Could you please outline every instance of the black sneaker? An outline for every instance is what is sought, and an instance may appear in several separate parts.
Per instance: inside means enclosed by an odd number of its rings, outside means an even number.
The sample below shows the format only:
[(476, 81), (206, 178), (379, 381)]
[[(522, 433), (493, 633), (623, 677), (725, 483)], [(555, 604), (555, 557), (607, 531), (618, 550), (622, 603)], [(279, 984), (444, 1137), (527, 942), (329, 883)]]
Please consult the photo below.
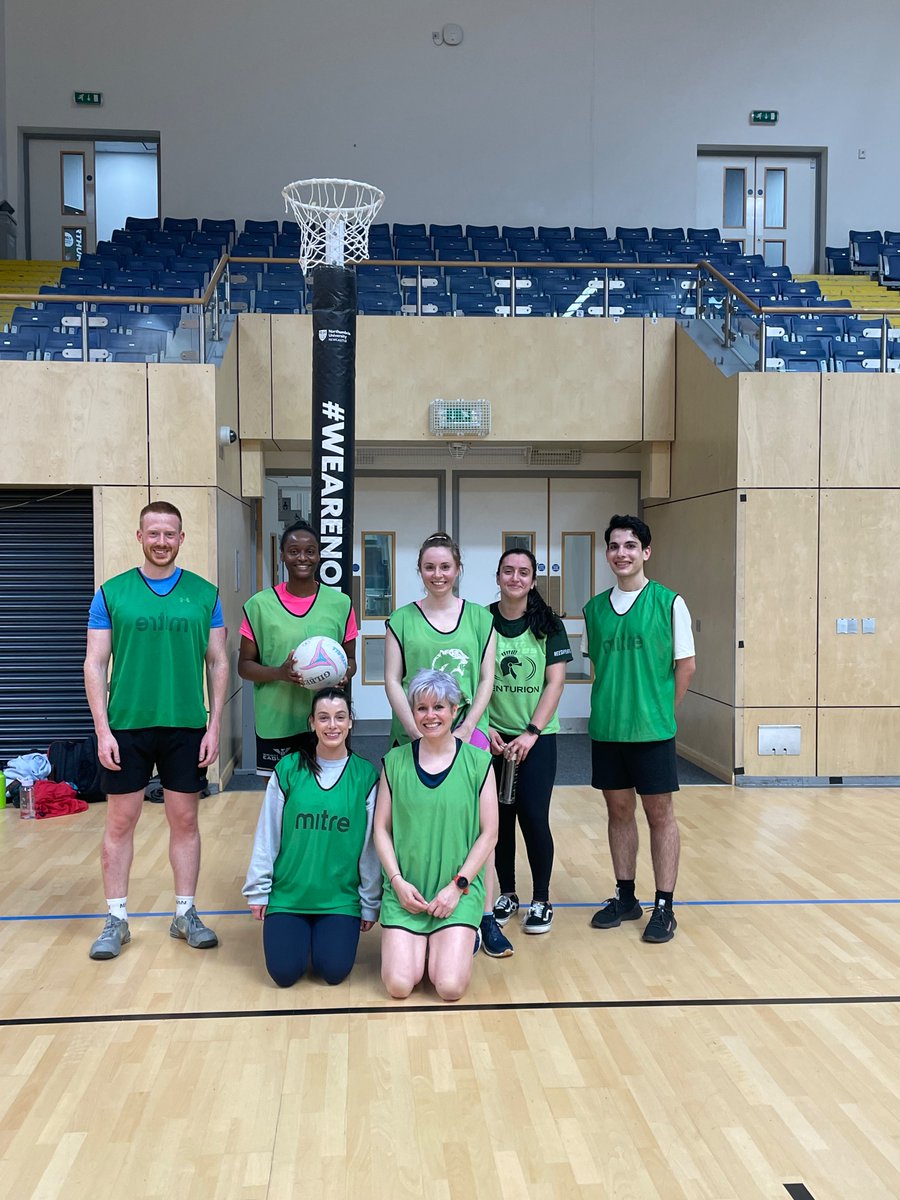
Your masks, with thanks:
[(493, 907), (493, 914), (498, 926), (502, 927), (518, 912), (520, 905), (518, 897), (515, 893), (502, 893)]
[(514, 953), (514, 947), (501, 931), (492, 913), (483, 917), (480, 926), (482, 938), (482, 948), (489, 957), (502, 958), (510, 956)]
[(593, 928), (602, 929), (611, 929), (620, 926), (623, 921), (639, 920), (643, 915), (643, 910), (639, 902), (636, 898), (631, 905), (623, 903), (617, 895), (607, 900), (603, 908), (596, 912), (593, 916), (590, 923)]
[(532, 901), (522, 926), (524, 933), (529, 934), (542, 934), (550, 931), (553, 919), (553, 907), (549, 901)]
[(674, 937), (677, 924), (672, 907), (668, 907), (661, 900), (654, 908), (642, 936), (643, 941), (656, 944), (668, 942)]

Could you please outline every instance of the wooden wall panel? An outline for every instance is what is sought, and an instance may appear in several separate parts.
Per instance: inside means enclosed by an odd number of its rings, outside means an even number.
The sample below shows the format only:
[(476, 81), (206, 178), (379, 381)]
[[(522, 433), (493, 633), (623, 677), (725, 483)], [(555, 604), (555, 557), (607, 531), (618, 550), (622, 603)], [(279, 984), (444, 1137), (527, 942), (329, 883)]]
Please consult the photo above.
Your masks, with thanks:
[[(736, 715), (739, 733), (738, 742), (742, 749), (738, 765), (743, 767), (745, 776), (766, 776), (782, 778), (811, 777), (817, 775), (817, 732), (816, 711), (814, 707), (796, 708), (752, 708), (738, 709)], [(801, 752), (799, 756), (766, 755), (760, 756), (758, 752), (758, 729), (759, 725), (799, 725), (801, 729)]]
[[(823, 490), (821, 494), (821, 559), (819, 609), (819, 704), (824, 705), (894, 705), (900, 703), (900, 673), (897, 668), (900, 639), (897, 616), (900, 593), (900, 557), (893, 551), (900, 541), (900, 494), (896, 490), (868, 489)], [(835, 622), (838, 617), (857, 617), (860, 631), (854, 635), (837, 635)], [(861, 634), (862, 617), (875, 617), (876, 634)]]
[(737, 470), (738, 376), (727, 378), (680, 325), (676, 330), (676, 420), (672, 459), (672, 477), (671, 498), (676, 499), (735, 487)]
[[(309, 442), (311, 437), (312, 345), (312, 317), (276, 313), (271, 319), (273, 417), (272, 436), (277, 441), (293, 440)], [(357, 335), (357, 397), (359, 394), (359, 379), (362, 366), (362, 356)], [(357, 413), (357, 434), (359, 437), (359, 417)], [(385, 318), (372, 318), (378, 322)]]
[(897, 426), (900, 385), (895, 375), (872, 373), (830, 374), (822, 377), (822, 401), (821, 466), (823, 487), (900, 487), (900, 455), (897, 451)]
[(218, 434), (220, 427), (227, 426), (237, 432), (239, 424), (238, 408), (237, 349), (237, 338), (231, 336), (221, 363), (215, 370), (215, 423), (217, 470), (216, 481), (218, 486), (238, 498), (241, 494), (241, 447), (237, 441), (227, 446), (219, 445)]
[(729, 704), (722, 703), (690, 691), (685, 697), (677, 711), (677, 747), (679, 754), (726, 782), (732, 781), (734, 762), (734, 708)]
[(165, 500), (175, 505), (181, 511), (185, 538), (177, 560), (179, 565), (196, 573), (213, 582), (217, 582), (216, 497), (216, 489), (209, 487), (150, 487), (150, 501)]
[(104, 486), (93, 488), (95, 585), (99, 587), (106, 579), (140, 564), (143, 560), (143, 554), (136, 538), (140, 511), (150, 500), (149, 488), (145, 487), (125, 487)]
[(744, 649), (738, 651), (742, 663), (743, 691), (736, 696), (738, 706), (754, 707), (816, 704), (816, 694), (818, 493), (814, 489), (748, 490), (746, 502), (738, 502), (739, 543), (742, 547), (743, 587), (737, 597), (737, 638), (744, 641)]
[(262, 497), (264, 490), (265, 468), (265, 455), (260, 443), (248, 440), (240, 442), (241, 486), (241, 494), (246, 497)]
[(675, 367), (676, 321), (668, 318), (657, 320), (644, 319), (643, 370), (643, 441), (671, 442), (674, 437), (675, 423)]
[(809, 374), (742, 372), (739, 376), (738, 468), (738, 487), (813, 487), (818, 486), (820, 381), (826, 377)]
[(670, 491), (671, 461), (671, 444), (667, 442), (645, 442), (642, 447), (641, 466), (641, 500), (645, 502), (652, 500), (661, 500), (669, 497)]
[(818, 774), (824, 776), (900, 776), (900, 707), (874, 708), (844, 708), (836, 707), (819, 709), (819, 737)]
[(217, 472), (216, 409), (215, 368), (210, 364), (151, 364), (147, 369), (150, 454), (150, 484), (159, 487), (215, 485)]
[(241, 736), (242, 682), (237, 673), (237, 659), (240, 639), (239, 634), (243, 604), (252, 591), (253, 565), (252, 533), (255, 504), (241, 501), (219, 489), (216, 498), (216, 528), (218, 571), (217, 581), (228, 635), (227, 641), (230, 671), (227, 710), (223, 716), (219, 762), (220, 784), (226, 783), (239, 757)]
[(697, 661), (697, 670), (692, 683), (693, 691), (730, 705), (734, 704), (735, 622), (734, 594), (736, 539), (735, 495), (730, 491), (677, 502), (648, 506), (644, 514), (653, 534), (652, 553), (647, 565), (647, 574), (682, 594), (693, 618)]
[(1, 362), (0, 367), (0, 395), (4, 400), (2, 481), (9, 486), (132, 484), (147, 480), (147, 367), (141, 364), (75, 363), (57, 362)]
[(237, 317), (236, 330), (238, 357), (239, 435), (250, 439), (265, 440), (272, 438), (272, 369), (271, 318), (265, 314), (242, 314)]

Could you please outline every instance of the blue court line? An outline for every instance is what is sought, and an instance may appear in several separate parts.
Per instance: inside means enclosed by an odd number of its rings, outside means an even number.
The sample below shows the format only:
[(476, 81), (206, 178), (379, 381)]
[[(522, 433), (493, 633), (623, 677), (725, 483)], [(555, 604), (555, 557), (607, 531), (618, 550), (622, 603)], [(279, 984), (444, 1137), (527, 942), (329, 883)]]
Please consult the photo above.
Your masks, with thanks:
[[(741, 907), (770, 906), (815, 906), (838, 905), (843, 906), (866, 905), (900, 905), (900, 898), (839, 898), (827, 899), (805, 898), (801, 899), (730, 899), (708, 900), (680, 900), (675, 903), (675, 908), (732, 906)], [(89, 913), (0, 915), (0, 922), (13, 922), (106, 919), (107, 911)], [(598, 909), (605, 901), (554, 903), (554, 909)], [(235, 910), (198, 910), (201, 916), (250, 916), (249, 907)], [(162, 911), (129, 911), (128, 918), (166, 918), (171, 920), (173, 909)], [(653, 907), (652, 903), (644, 903), (643, 907), (647, 912)]]

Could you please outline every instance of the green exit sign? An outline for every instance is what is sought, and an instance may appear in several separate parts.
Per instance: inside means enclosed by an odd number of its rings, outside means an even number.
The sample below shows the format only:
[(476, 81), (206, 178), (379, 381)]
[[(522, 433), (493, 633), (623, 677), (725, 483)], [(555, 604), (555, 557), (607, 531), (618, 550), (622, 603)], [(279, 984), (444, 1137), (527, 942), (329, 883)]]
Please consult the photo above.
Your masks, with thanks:
[(778, 122), (778, 110), (752, 110), (750, 114), (750, 122), (755, 125), (766, 124), (774, 124)]
[(102, 93), (93, 91), (77, 91), (73, 92), (74, 100), (75, 105), (101, 105), (103, 98)]

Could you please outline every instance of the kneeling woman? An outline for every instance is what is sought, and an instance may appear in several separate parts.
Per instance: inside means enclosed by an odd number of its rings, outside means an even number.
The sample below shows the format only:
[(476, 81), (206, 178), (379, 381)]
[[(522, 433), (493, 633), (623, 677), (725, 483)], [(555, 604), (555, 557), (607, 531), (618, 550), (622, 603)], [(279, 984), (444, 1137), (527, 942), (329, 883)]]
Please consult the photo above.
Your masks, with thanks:
[(426, 668), (415, 674), (407, 696), (419, 739), (388, 751), (379, 787), (374, 829), (375, 843), (387, 883), (382, 906), (382, 978), (391, 997), (404, 999), (424, 977), (427, 962), (428, 975), (442, 1000), (460, 1000), (468, 987), (484, 899), (483, 867), (496, 841), (498, 816), (495, 779), (487, 754), (452, 734), (462, 693), (451, 675)]
[(325, 688), (314, 695), (309, 723), (316, 740), (315, 758), (301, 749), (285, 756), (277, 764), (269, 782), (258, 821), (251, 860), (243, 892), (256, 919), (263, 921), (263, 944), (267, 971), (278, 986), (289, 987), (305, 974), (309, 966), (330, 985), (342, 982), (354, 964), (360, 932), (369, 931), (377, 919), (381, 900), (381, 873), (371, 836), (378, 772), (369, 762), (347, 750), (346, 744), (352, 722), (346, 694), (339, 688)]

